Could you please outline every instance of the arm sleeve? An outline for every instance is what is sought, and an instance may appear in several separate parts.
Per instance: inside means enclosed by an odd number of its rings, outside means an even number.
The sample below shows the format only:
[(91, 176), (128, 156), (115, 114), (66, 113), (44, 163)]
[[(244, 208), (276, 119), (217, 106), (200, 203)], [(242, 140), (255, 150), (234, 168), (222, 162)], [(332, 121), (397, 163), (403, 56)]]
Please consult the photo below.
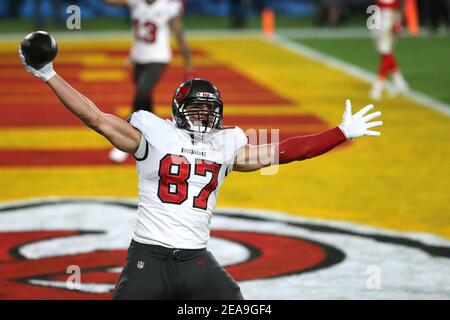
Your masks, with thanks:
[(181, 15), (183, 12), (183, 5), (181, 1), (179, 0), (169, 0), (168, 15), (168, 19), (170, 20), (176, 17)]
[(144, 131), (145, 120), (144, 116), (143, 111), (137, 111), (135, 112), (134, 112), (128, 117), (127, 122), (128, 122), (134, 127), (142, 132)]
[(236, 146), (235, 153), (240, 149), (246, 145), (248, 144), (248, 139), (246, 135), (242, 129), (238, 127), (235, 128), (236, 134)]
[(338, 127), (316, 134), (304, 136), (293, 137), (283, 141), (277, 145), (277, 150), (280, 164), (289, 163), (295, 161), (299, 161), (315, 157), (327, 152), (346, 141), (346, 138), (340, 129)]
[(134, 158), (138, 161), (142, 161), (146, 159), (148, 157), (149, 147), (148, 143), (145, 138), (143, 134), (141, 134), (141, 138), (140, 143), (137, 150), (136, 151), (133, 155)]
[(238, 151), (242, 148), (248, 144), (248, 139), (246, 135), (242, 129), (238, 127), (233, 128), (234, 134), (234, 143), (234, 151), (232, 156), (229, 160), (227, 170), (227, 174), (233, 170), (234, 160)]
[(137, 0), (126, 0), (126, 3), (128, 7), (130, 7), (134, 6), (137, 2)]

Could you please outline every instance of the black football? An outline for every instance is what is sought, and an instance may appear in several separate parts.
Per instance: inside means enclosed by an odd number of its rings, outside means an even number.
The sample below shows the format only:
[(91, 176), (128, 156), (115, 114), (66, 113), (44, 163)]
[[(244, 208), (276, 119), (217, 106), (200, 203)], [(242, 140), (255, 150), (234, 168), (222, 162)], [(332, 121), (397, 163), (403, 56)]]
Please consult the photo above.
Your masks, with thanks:
[(29, 34), (22, 40), (21, 45), (21, 49), (27, 63), (36, 69), (40, 69), (45, 65), (51, 62), (55, 59), (58, 50), (56, 42), (54, 38), (48, 33), (44, 31), (37, 31)]

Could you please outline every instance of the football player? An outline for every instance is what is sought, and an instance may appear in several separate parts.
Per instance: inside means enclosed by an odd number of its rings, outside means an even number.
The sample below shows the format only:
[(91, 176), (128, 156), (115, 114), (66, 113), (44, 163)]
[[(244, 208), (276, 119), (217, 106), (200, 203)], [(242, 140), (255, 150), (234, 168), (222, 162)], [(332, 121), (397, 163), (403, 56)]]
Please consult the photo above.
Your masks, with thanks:
[(382, 121), (371, 121), (381, 115), (379, 111), (367, 114), (374, 106), (369, 105), (352, 115), (351, 102), (347, 100), (342, 123), (334, 128), (314, 135), (292, 137), (280, 143), (260, 145), (250, 145), (243, 131), (238, 127), (222, 127), (223, 105), (220, 93), (212, 83), (203, 79), (195, 78), (182, 83), (175, 91), (172, 102), (173, 120), (163, 120), (147, 110), (136, 111), (125, 121), (113, 115), (102, 112), (93, 102), (76, 90), (55, 72), (51, 63), (38, 70), (26, 64), (23, 54), (19, 53), (26, 70), (46, 83), (52, 89), (63, 105), (89, 127), (105, 137), (118, 149), (135, 156), (138, 173), (138, 206), (137, 219), (125, 266), (116, 285), (113, 295), (113, 299), (243, 299), (239, 286), (206, 248), (210, 235), (210, 222), (215, 208), (219, 190), (227, 174), (232, 171), (243, 172), (254, 171), (271, 165), (288, 163), (318, 156), (348, 140), (364, 136), (379, 136), (380, 132), (370, 129), (382, 125)]
[[(178, 45), (181, 50), (186, 68), (185, 78), (189, 78), (193, 71), (190, 52), (185, 37), (182, 17), (183, 11), (183, 6), (180, 0), (104, 0), (104, 2), (113, 5), (124, 6), (128, 6), (133, 27), (134, 35), (134, 42), (130, 54), (130, 59), (134, 67), (135, 94), (133, 104), (134, 111), (142, 110), (153, 111), (153, 105), (152, 93), (163, 71), (172, 58), (172, 54), (170, 46), (170, 32), (174, 32)], [(115, 162), (122, 162), (127, 159), (128, 154), (114, 148), (110, 151), (110, 159)]]
[(374, 100), (381, 100), (385, 86), (385, 80), (391, 75), (394, 83), (393, 93), (394, 95), (406, 93), (409, 89), (408, 85), (403, 76), (398, 66), (393, 50), (394, 41), (396, 37), (402, 30), (402, 13), (404, 4), (404, 0), (377, 0), (376, 4), (380, 9), (380, 25), (372, 31), (373, 37), (375, 41), (376, 48), (380, 56), (380, 64), (376, 80), (374, 82), (370, 92), (370, 98)]

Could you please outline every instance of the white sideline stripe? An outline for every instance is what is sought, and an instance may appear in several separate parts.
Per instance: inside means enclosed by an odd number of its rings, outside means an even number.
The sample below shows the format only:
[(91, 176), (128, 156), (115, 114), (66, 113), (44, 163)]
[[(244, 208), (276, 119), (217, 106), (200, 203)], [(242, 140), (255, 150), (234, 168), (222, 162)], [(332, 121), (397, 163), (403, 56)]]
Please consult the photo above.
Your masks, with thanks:
[[(118, 40), (132, 40), (133, 34), (131, 30), (107, 31), (60, 31), (52, 32), (51, 35), (57, 40), (89, 40), (93, 39), (97, 41), (111, 41), (111, 39)], [(189, 38), (196, 38), (203, 39), (205, 38), (215, 40), (211, 38), (247, 38), (251, 37), (254, 38), (261, 37), (261, 31), (258, 29), (247, 29), (245, 30), (236, 31), (230, 30), (187, 30), (185, 35)], [(0, 34), (0, 41), (20, 41), (28, 33), (8, 33), (6, 34)]]
[[(368, 39), (372, 38), (370, 30), (366, 27), (355, 27), (333, 28), (309, 27), (307, 28), (277, 28), (276, 33), (290, 38), (301, 39)], [(399, 35), (402, 38), (424, 38), (428, 37), (432, 34), (423, 28), (419, 34), (414, 36), (407, 32), (404, 32)], [(443, 32), (432, 36), (439, 38), (445, 38), (447, 35)]]
[(367, 28), (356, 27), (338, 28), (322, 28), (315, 27), (311, 28), (277, 28), (276, 33), (287, 37), (299, 39), (359, 39), (370, 38), (371, 35)]
[[(272, 39), (266, 39), (266, 40), (279, 46), (287, 50), (323, 64), (331, 68), (339, 70), (365, 82), (372, 83), (376, 80), (376, 75), (352, 64), (343, 61), (329, 55), (323, 53), (301, 44), (292, 41), (278, 34)], [(450, 118), (450, 105), (430, 97), (424, 94), (410, 89), (410, 91), (404, 96), (423, 106), (432, 109)], [(388, 90), (392, 90), (391, 85), (387, 84)]]
[[(360, 27), (330, 28), (306, 27), (300, 28), (277, 28), (277, 34), (291, 38), (302, 39), (340, 39), (371, 38), (371, 35), (367, 28)], [(84, 39), (93, 39), (101, 41), (110, 41), (110, 39), (131, 39), (132, 35), (131, 29), (127, 30), (83, 31), (56, 31), (51, 33), (57, 40)], [(188, 38), (233, 38), (262, 37), (261, 29), (257, 28), (248, 28), (241, 30), (219, 29), (210, 29), (206, 30), (196, 29), (187, 29), (186, 34)], [(0, 41), (19, 41), (29, 32), (12, 32), (10, 33), (0, 33)], [(430, 33), (423, 29), (417, 37), (428, 37)], [(407, 33), (402, 33), (401, 38), (411, 38), (412, 36)], [(446, 38), (446, 34), (442, 33), (434, 36), (440, 38)]]

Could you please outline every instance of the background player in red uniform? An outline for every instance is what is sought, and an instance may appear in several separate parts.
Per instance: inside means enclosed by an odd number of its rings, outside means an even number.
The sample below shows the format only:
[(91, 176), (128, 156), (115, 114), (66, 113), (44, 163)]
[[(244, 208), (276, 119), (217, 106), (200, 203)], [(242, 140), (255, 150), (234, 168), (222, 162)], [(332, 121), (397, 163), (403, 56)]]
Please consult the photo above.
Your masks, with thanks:
[(409, 89), (408, 85), (403, 76), (400, 70), (395, 57), (393, 49), (395, 39), (402, 29), (402, 13), (404, 4), (404, 0), (377, 0), (376, 4), (381, 10), (380, 19), (380, 25), (375, 28), (373, 32), (376, 48), (380, 56), (380, 64), (376, 80), (373, 84), (372, 88), (370, 92), (370, 97), (375, 100), (380, 100), (382, 97), (386, 79), (390, 76), (392, 76), (394, 87), (393, 94), (397, 94), (406, 93)]

